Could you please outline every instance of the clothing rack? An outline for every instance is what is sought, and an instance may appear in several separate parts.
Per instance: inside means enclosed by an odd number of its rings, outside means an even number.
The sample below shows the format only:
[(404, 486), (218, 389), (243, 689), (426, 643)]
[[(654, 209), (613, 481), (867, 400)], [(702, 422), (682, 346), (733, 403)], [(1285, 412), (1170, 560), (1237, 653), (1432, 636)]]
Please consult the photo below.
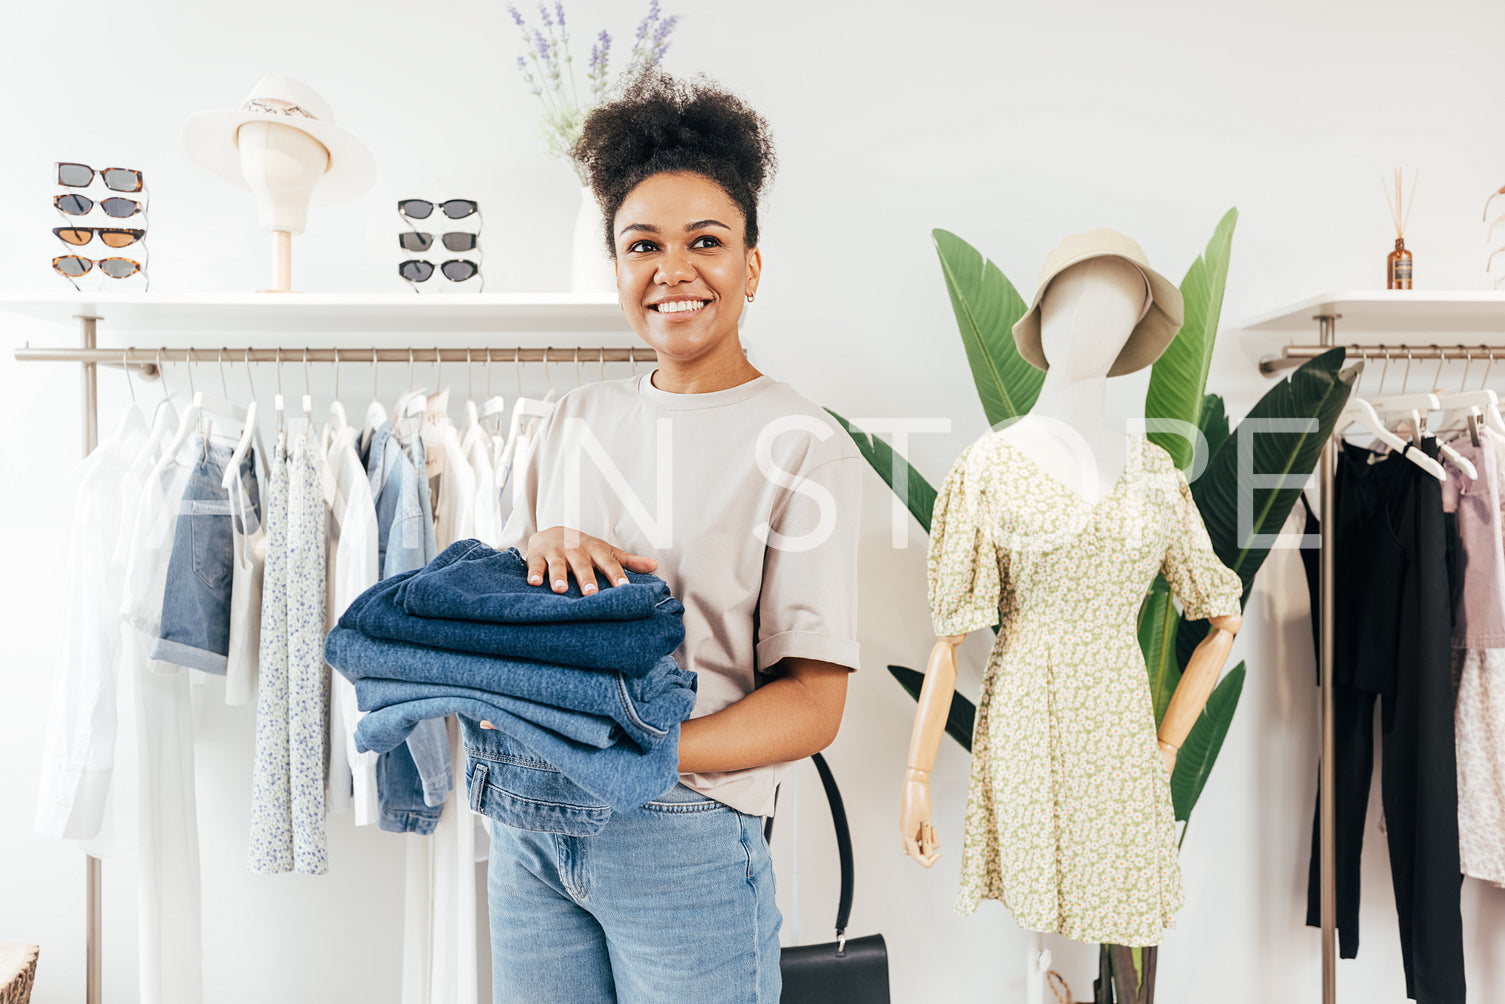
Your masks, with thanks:
[[(1320, 499), (1319, 647), (1321, 756), (1318, 821), (1320, 866), (1319, 902), (1321, 927), (1323, 1004), (1336, 1004), (1336, 824), (1334, 663), (1335, 599), (1335, 528), (1334, 485), (1340, 436), (1335, 435), (1324, 446), (1319, 465)], [(1346, 361), (1401, 363), (1436, 361), (1439, 369), (1444, 362), (1484, 362), (1491, 366), (1497, 359), (1505, 358), (1505, 346), (1484, 344), (1401, 343), (1346, 344)], [(1317, 344), (1285, 344), (1277, 354), (1261, 357), (1259, 367), (1261, 374), (1274, 377), (1336, 347), (1336, 322), (1344, 316), (1332, 308), (1339, 304), (1329, 300), (1324, 311), (1310, 316), (1318, 325)], [(1505, 317), (1492, 313), (1468, 319), (1475, 330), (1505, 333)], [(1268, 327), (1295, 320), (1300, 307), (1283, 315), (1271, 315), (1248, 327)], [(1358, 304), (1367, 323), (1374, 321), (1374, 304), (1367, 302)], [(1425, 310), (1426, 302), (1402, 305), (1408, 310)], [(1498, 309), (1496, 304), (1488, 304), (1485, 309)]]
[[(129, 367), (148, 380), (159, 376), (161, 363), (335, 363), (365, 364), (406, 362), (488, 364), (505, 363), (560, 363), (655, 362), (658, 354), (649, 347), (578, 346), (533, 348), (513, 347), (451, 348), (433, 347), (223, 347), (97, 348), (97, 315), (82, 313), (73, 316), (79, 321), (82, 345), (75, 347), (23, 347), (14, 350), (14, 358), (21, 362), (76, 362), (82, 364), (83, 456), (88, 456), (98, 446), (98, 365)], [(101, 859), (86, 854), (86, 1004), (102, 1004)]]

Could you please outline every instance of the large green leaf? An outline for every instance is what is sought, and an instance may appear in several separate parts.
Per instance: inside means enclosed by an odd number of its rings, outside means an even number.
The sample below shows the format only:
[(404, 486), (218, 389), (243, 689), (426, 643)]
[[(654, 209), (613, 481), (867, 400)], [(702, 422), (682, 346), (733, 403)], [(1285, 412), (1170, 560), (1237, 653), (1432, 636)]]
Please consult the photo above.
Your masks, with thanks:
[(897, 494), (904, 498), (907, 507), (925, 532), (929, 532), (937, 492), (927, 480), (885, 441), (858, 428), (842, 416), (828, 408), (826, 410), (851, 436), (862, 455), (882, 480)]
[(1241, 662), (1223, 677), (1211, 694), (1202, 712), (1178, 753), (1171, 782), (1175, 819), (1184, 821), (1199, 798), (1222, 746), (1238, 704), (1245, 676), (1245, 664)]
[[(946, 733), (970, 753), (972, 737), (975, 723), (975, 706), (967, 699), (958, 693), (953, 695), (946, 724)], [(918, 701), (924, 679), (923, 674), (901, 666), (889, 665), (887, 669), (912, 698)]]
[(1204, 396), (1199, 425), (1207, 445), (1207, 456), (1210, 460), (1229, 438), (1230, 432), (1229, 421), (1226, 414), (1225, 404), (1221, 396), (1214, 394), (1208, 394)]
[[(1217, 333), (1237, 211), (1231, 208), (1218, 224), (1202, 256), (1192, 264), (1180, 286), (1184, 303), (1184, 321), (1178, 334), (1154, 364), (1146, 396), (1145, 417), (1150, 420), (1167, 419), (1188, 423), (1191, 427), (1200, 428), (1206, 381)], [(1174, 430), (1149, 431), (1148, 438), (1168, 451), (1178, 467), (1184, 468), (1191, 462), (1193, 446), (1182, 433)]]
[[(1313, 470), (1357, 379), (1358, 368), (1343, 369), (1345, 350), (1339, 346), (1308, 361), (1266, 393), (1212, 458), (1204, 474), (1190, 486), (1215, 552), (1223, 563), (1241, 577), (1243, 603), (1247, 602), (1256, 575), (1269, 553), (1268, 540), (1262, 542), (1254, 535), (1274, 535), (1280, 530)], [(1183, 666), (1207, 630), (1203, 622), (1184, 622), (1177, 636), (1178, 663)], [(1284, 420), (1309, 426), (1305, 431), (1263, 431), (1260, 422), (1267, 419)], [(1263, 478), (1279, 476), (1289, 487), (1257, 487), (1247, 475)], [(1248, 535), (1239, 536), (1239, 495), (1245, 504)], [(1250, 455), (1245, 476), (1239, 474), (1241, 436)]]
[(1033, 407), (1045, 374), (1019, 356), (1011, 331), (1013, 324), (1026, 313), (1027, 304), (997, 266), (960, 237), (942, 229), (934, 229), (932, 235), (976, 387), (990, 425), (1025, 414)]
[[(1316, 464), (1357, 379), (1358, 368), (1343, 369), (1345, 350), (1339, 346), (1307, 361), (1272, 388), (1257, 402), (1236, 430), (1212, 458), (1204, 475), (1192, 484), (1192, 492), (1219, 558), (1242, 578), (1246, 598), (1255, 575), (1269, 551), (1268, 543), (1255, 538), (1276, 533), (1284, 522)], [(1281, 477), (1285, 483), (1278, 487), (1257, 487), (1248, 479), (1251, 474), (1259, 478)], [(1241, 478), (1239, 450), (1241, 440), (1249, 452), (1249, 469)], [(1246, 532), (1241, 535), (1238, 528), (1241, 491), (1246, 512)], [(1269, 429), (1260, 423), (1289, 422), (1290, 429)]]
[(1156, 724), (1160, 723), (1181, 675), (1181, 669), (1177, 662), (1175, 640), (1181, 615), (1171, 600), (1167, 583), (1162, 576), (1157, 575), (1141, 609), (1139, 623), (1139, 640), (1141, 649), (1144, 654)]

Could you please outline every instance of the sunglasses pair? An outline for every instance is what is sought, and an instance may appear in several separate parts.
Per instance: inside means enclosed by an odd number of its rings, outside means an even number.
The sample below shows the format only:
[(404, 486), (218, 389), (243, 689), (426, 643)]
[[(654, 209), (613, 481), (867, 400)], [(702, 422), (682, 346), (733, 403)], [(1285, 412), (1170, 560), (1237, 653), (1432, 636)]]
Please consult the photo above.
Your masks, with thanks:
[(107, 246), (113, 248), (122, 248), (142, 239), (147, 231), (140, 229), (96, 227), (53, 228), (52, 232), (60, 239), (75, 246), (83, 246), (88, 244), (97, 236)]
[[(87, 215), (96, 203), (86, 196), (70, 193), (54, 196), (54, 205), (62, 213), (73, 216)], [(112, 197), (97, 203), (106, 215), (115, 218), (126, 218), (141, 212), (143, 208), (139, 202), (119, 197)]]
[(126, 278), (139, 272), (141, 267), (139, 263), (123, 257), (116, 257), (94, 260), (75, 255), (55, 257), (52, 264), (56, 271), (71, 279), (86, 275), (96, 264), (104, 274), (114, 278)]
[[(466, 199), (452, 199), (437, 205), (445, 216), (451, 219), (461, 219), (479, 212), (478, 204), (474, 201)], [(398, 211), (404, 216), (414, 219), (426, 219), (431, 215), (436, 207), (434, 203), (420, 199), (405, 199), (398, 202)]]
[[(477, 234), (468, 232), (447, 232), (439, 236), (445, 249), (455, 252), (473, 250), (477, 243)], [(427, 251), (433, 244), (435, 235), (427, 232), (404, 232), (399, 234), (400, 245), (403, 250), (411, 252)]]
[[(479, 270), (476, 263), (468, 260), (454, 259), (443, 263), (439, 269), (446, 279), (456, 282), (462, 282), (470, 279), (477, 275)], [(399, 262), (398, 270), (401, 277), (410, 282), (423, 282), (432, 277), (436, 268), (431, 262), (424, 260)]]
[(88, 187), (96, 175), (102, 179), (106, 187), (114, 191), (133, 193), (142, 191), (143, 186), (142, 173), (137, 170), (113, 167), (96, 170), (84, 164), (65, 162), (56, 163), (57, 170), (57, 184), (69, 187)]

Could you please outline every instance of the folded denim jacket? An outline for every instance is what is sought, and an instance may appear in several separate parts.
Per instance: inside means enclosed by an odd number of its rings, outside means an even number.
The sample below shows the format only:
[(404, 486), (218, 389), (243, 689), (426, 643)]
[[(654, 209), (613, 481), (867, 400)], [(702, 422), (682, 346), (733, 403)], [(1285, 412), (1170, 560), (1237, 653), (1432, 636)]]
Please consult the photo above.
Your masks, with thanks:
[(425, 694), (425, 688), (450, 687), (476, 692), (471, 696), (517, 712), (563, 734), (572, 735), (561, 723), (578, 714), (613, 723), (619, 728), (607, 744), (624, 734), (643, 749), (661, 742), (670, 727), (687, 717), (694, 708), (696, 689), (695, 673), (681, 668), (667, 655), (658, 660), (652, 672), (640, 677), (628, 677), (619, 672), (587, 669), (435, 649), (424, 646), (374, 639), (347, 628), (336, 627), (325, 639), (325, 661), (354, 683), (361, 710), (372, 711), (394, 704), (449, 693), (438, 690)]
[[(646, 674), (684, 641), (683, 606), (659, 579), (608, 588), (594, 596), (581, 596), (573, 584), (573, 596), (526, 584), (526, 566), (515, 550), (500, 553), (474, 540), (455, 543), (423, 569), (382, 580), (351, 602), (338, 624), (375, 639), (424, 645), (436, 649), (509, 657), (542, 663), (619, 671), (632, 677)], [(399, 600), (415, 581), (433, 578), (448, 569), (467, 573), (455, 581), (475, 590), (489, 581), (498, 591), (491, 597), (456, 589), (448, 607), (435, 601), (448, 587), (428, 586), (419, 608), (431, 611), (451, 610), (452, 616), (417, 616)], [(628, 609), (645, 614), (635, 619), (582, 620), (563, 616), (573, 609), (576, 614), (596, 609), (616, 616)], [(470, 618), (479, 609), (515, 618), (532, 616), (537, 620), (481, 621)], [(605, 605), (593, 602), (615, 592), (629, 597), (628, 590), (635, 590), (627, 600)]]

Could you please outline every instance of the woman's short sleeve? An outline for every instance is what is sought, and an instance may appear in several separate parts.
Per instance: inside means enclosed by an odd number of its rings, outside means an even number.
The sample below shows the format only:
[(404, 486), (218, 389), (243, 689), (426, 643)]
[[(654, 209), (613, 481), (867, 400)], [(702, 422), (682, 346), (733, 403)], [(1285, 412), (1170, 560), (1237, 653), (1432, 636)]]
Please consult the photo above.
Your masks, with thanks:
[(988, 522), (982, 488), (967, 472), (967, 453), (963, 453), (947, 476), (936, 499), (932, 515), (928, 560), (928, 599), (936, 636), (959, 635), (999, 623), (1001, 578), (1000, 561), (1002, 556), (996, 547)]
[(1207, 530), (1184, 477), (1177, 470), (1174, 474), (1179, 490), (1173, 501), (1176, 509), (1170, 530), (1170, 542), (1163, 560), (1161, 571), (1174, 594), (1181, 600), (1184, 616), (1188, 621), (1241, 613), (1242, 584), (1238, 575), (1224, 565), (1213, 550)]

